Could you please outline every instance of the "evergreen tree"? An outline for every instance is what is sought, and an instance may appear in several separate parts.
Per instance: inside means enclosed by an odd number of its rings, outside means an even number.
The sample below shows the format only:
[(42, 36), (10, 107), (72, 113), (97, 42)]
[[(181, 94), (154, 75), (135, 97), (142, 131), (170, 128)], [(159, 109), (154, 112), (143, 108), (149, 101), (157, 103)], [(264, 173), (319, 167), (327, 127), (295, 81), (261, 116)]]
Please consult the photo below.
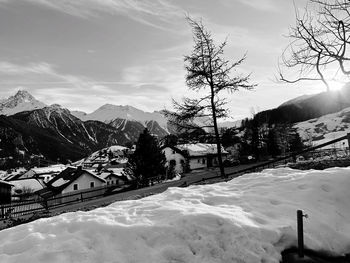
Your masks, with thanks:
[(290, 137), (290, 143), (289, 141), (290, 147), (290, 151), (293, 152), (297, 152), (303, 150), (305, 147), (300, 136), (298, 132), (297, 133), (296, 131), (292, 133)]
[(281, 152), (278, 145), (277, 140), (278, 139), (277, 136), (276, 132), (274, 128), (271, 128), (268, 133), (267, 140), (267, 148), (268, 154), (269, 154), (273, 157), (275, 157), (281, 153)]
[(129, 162), (125, 170), (124, 174), (128, 174), (133, 176), (136, 180), (137, 186), (148, 186), (150, 178), (166, 174), (165, 173), (165, 167), (166, 159), (164, 154), (161, 150), (156, 139), (149, 132), (147, 128), (140, 135), (136, 144), (136, 149), (134, 153), (129, 158)]

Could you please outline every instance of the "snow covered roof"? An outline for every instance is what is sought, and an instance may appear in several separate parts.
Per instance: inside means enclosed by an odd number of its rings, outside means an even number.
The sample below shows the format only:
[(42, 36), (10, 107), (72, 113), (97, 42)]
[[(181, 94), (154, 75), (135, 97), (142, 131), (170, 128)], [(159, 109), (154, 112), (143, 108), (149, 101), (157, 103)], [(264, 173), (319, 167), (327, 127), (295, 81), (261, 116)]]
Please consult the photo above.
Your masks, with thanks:
[(39, 176), (48, 175), (61, 172), (67, 168), (68, 167), (62, 164), (56, 164), (58, 165), (54, 165), (46, 167), (36, 167), (31, 169), (19, 177), (22, 178), (30, 178), (34, 176)]
[[(210, 154), (217, 154), (217, 145), (215, 144), (199, 143), (195, 143), (197, 144), (180, 144), (175, 147), (182, 151), (187, 151), (190, 156), (204, 156)], [(223, 154), (227, 154), (228, 152), (223, 149), (223, 147), (221, 147), (221, 151)]]
[(35, 191), (43, 189), (45, 186), (40, 183), (39, 181), (34, 178), (30, 178), (28, 179), (23, 179), (11, 181), (11, 183), (14, 187), (14, 189), (19, 189), (24, 187), (29, 188)]

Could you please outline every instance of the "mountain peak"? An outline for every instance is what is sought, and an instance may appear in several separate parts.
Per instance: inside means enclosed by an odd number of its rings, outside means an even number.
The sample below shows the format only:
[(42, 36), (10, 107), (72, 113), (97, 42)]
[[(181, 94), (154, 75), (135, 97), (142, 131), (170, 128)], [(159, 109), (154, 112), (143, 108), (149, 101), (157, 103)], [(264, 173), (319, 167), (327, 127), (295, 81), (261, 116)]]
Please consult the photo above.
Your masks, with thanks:
[(0, 114), (7, 115), (7, 116), (16, 114), (16, 113), (24, 111), (28, 111), (42, 108), (46, 106), (45, 104), (35, 99), (28, 91), (24, 90), (18, 90), (16, 94), (8, 98), (1, 101), (0, 104)]
[(12, 97), (20, 99), (26, 99), (31, 100), (35, 99), (28, 91), (24, 90), (18, 90), (16, 94)]

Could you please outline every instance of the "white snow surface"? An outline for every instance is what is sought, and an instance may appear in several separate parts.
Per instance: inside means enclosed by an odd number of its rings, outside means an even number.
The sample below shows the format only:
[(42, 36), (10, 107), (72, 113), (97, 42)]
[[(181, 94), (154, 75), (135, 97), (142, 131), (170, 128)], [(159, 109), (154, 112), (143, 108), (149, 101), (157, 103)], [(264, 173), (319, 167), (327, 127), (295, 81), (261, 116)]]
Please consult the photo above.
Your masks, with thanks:
[(0, 250), (1, 262), (128, 262), (166, 263), (164, 262), (206, 263), (245, 262), (249, 263), (266, 262), (277, 262), (281, 259), (280, 252), (284, 249), (296, 244), (296, 210), (301, 209), (310, 216), (304, 224), (306, 246), (313, 249), (328, 251), (339, 255), (350, 252), (350, 202), (350, 168), (333, 168), (321, 171), (311, 170), (304, 171), (280, 168), (245, 175), (227, 182), (201, 186), (191, 186), (187, 188), (171, 188), (160, 194), (137, 200), (132, 200), (115, 203), (109, 206), (86, 212), (67, 213), (0, 231)]
[[(341, 111), (334, 113), (325, 115), (318, 118), (313, 119), (298, 123), (293, 126), (297, 128), (300, 135), (303, 139), (307, 139), (307, 137), (311, 135), (313, 139), (313, 144), (316, 146), (341, 137), (345, 135), (350, 132), (350, 108), (346, 108)], [(329, 145), (324, 148), (330, 148), (334, 147), (341, 148), (344, 141), (340, 141), (334, 145)]]
[(89, 120), (96, 120), (108, 123), (118, 118), (137, 121), (145, 125), (147, 121), (153, 120), (158, 122), (161, 127), (166, 128), (167, 126), (167, 120), (161, 113), (156, 111), (152, 112), (145, 112), (134, 107), (127, 105), (121, 105), (105, 104), (93, 112), (88, 114), (84, 114), (81, 112), (72, 112), (72, 114), (84, 121)]

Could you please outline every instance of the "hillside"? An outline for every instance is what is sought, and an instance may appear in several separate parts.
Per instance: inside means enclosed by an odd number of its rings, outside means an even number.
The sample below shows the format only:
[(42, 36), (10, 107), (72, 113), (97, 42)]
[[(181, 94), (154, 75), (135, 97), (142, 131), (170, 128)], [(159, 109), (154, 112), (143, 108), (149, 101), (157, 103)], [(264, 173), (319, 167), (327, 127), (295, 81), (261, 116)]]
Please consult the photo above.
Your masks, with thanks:
[(325, 92), (313, 95), (302, 96), (286, 102), (274, 109), (263, 111), (256, 114), (256, 118), (262, 123), (295, 123), (304, 121), (319, 117), (328, 114), (338, 112), (350, 106), (350, 85), (347, 85), (342, 89), (338, 91)]
[[(347, 135), (345, 134), (350, 133), (350, 107), (338, 112), (326, 115), (306, 121), (297, 123), (293, 126), (298, 129), (298, 132), (304, 140), (308, 140), (312, 139), (313, 145), (318, 145), (332, 140)], [(335, 145), (337, 147), (344, 147), (343, 142), (340, 142)]]

